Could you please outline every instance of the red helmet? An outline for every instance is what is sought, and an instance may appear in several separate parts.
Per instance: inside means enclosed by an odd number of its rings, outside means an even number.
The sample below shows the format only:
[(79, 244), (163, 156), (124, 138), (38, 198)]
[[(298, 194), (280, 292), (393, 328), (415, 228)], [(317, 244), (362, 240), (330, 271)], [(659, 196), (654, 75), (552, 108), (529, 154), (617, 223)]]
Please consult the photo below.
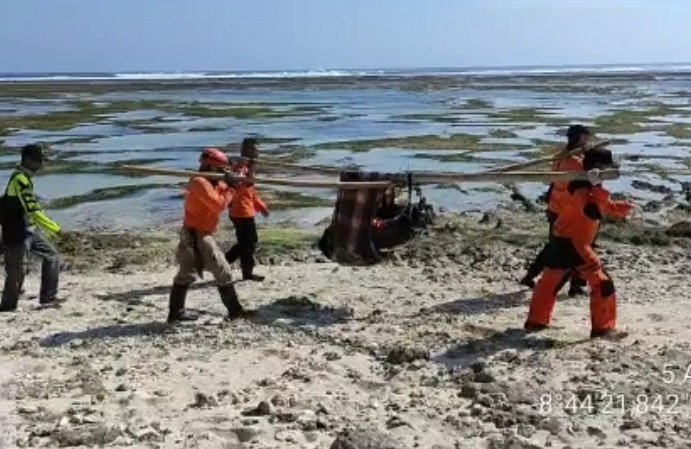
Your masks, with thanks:
[(200, 158), (200, 162), (204, 164), (208, 164), (209, 166), (221, 168), (227, 168), (229, 165), (229, 160), (224, 152), (217, 148), (208, 148), (204, 149)]

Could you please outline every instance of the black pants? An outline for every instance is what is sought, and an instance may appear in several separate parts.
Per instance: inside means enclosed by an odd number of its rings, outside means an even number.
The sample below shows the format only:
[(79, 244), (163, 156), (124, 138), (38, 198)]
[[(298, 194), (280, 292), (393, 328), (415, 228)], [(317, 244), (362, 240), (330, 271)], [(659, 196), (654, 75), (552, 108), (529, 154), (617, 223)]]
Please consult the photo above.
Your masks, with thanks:
[[(526, 277), (533, 279), (537, 277), (547, 266), (549, 257), (549, 243), (547, 243), (538, 254), (528, 269)], [(572, 272), (571, 276), (567, 275), (561, 284), (562, 287), (569, 279), (571, 288), (572, 289), (585, 286), (586, 284), (585, 280), (581, 278), (578, 274)], [(551, 243), (553, 237), (553, 230), (557, 217), (553, 212), (547, 211), (547, 217), (549, 225), (549, 234), (548, 238)]]
[(254, 255), (258, 240), (256, 225), (254, 217), (244, 218), (237, 218), (231, 217), (231, 220), (234, 225), (236, 236), (236, 243), (225, 255), (227, 261), (230, 265), (239, 259), (242, 272), (244, 277), (251, 276), (255, 265)]

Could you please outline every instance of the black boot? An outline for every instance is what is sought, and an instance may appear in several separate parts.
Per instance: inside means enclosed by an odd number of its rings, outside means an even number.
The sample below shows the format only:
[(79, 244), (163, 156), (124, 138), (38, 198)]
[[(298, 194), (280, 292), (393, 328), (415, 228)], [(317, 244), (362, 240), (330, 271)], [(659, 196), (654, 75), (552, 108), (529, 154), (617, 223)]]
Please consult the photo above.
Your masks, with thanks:
[(592, 329), (590, 335), (590, 339), (602, 339), (612, 341), (619, 341), (624, 339), (629, 336), (629, 333), (625, 331), (621, 331), (616, 329), (600, 330), (596, 330)]
[(252, 273), (247, 273), (243, 274), (243, 280), (247, 280), (256, 282), (260, 282), (264, 281), (265, 277), (264, 276)]
[(187, 293), (189, 286), (173, 284), (170, 295), (169, 302), (169, 308), (168, 323), (173, 323), (179, 321), (194, 321), (198, 319), (198, 316), (191, 314), (185, 310), (185, 302)]
[(573, 297), (586, 294), (585, 286), (587, 285), (587, 282), (578, 276), (574, 276), (571, 280), (570, 285), (568, 292), (568, 297)]
[(228, 312), (226, 320), (231, 320), (239, 318), (248, 318), (254, 315), (254, 311), (245, 310), (240, 303), (238, 297), (236, 290), (233, 284), (223, 286), (219, 286), (218, 289), (222, 301)]
[(549, 325), (532, 323), (531, 323), (527, 321), (524, 324), (524, 330), (528, 333), (533, 333), (543, 331), (549, 329)]
[(534, 290), (535, 286), (535, 283), (534, 278), (529, 275), (531, 274), (527, 274), (526, 276), (519, 281), (519, 284)]
[(243, 277), (243, 280), (259, 282), (262, 282), (266, 277), (259, 275), (253, 273), (254, 269), (254, 265), (253, 261), (250, 263), (246, 262), (243, 264), (241, 264), (241, 268)]

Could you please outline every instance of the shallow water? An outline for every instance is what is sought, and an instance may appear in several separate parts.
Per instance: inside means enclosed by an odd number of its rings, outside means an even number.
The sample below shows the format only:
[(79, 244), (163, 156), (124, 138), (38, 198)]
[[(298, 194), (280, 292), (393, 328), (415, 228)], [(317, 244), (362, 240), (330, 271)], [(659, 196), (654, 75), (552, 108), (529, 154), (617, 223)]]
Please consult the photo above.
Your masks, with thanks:
[[(681, 75), (650, 81), (621, 78), (583, 78), (568, 84), (528, 76), (508, 77), (500, 81), (501, 87), (484, 80), (461, 86), (433, 89), (405, 89), (372, 83), (358, 87), (308, 85), (290, 88), (254, 87), (250, 89), (208, 86), (196, 89), (148, 89), (136, 92), (114, 91), (105, 94), (75, 93), (56, 100), (33, 100), (26, 98), (0, 98), (0, 117), (42, 114), (68, 109), (67, 100), (107, 102), (124, 101), (192, 102), (219, 105), (262, 105), (278, 111), (297, 106), (317, 106), (325, 108), (321, 114), (270, 118), (201, 118), (178, 113), (145, 109), (104, 115), (62, 131), (23, 130), (2, 138), (8, 146), (18, 146), (38, 140), (51, 144), (54, 152), (70, 152), (62, 158), (67, 162), (89, 162), (96, 172), (100, 164), (123, 163), (134, 160), (171, 159), (155, 165), (168, 168), (196, 169), (200, 148), (239, 142), (245, 135), (256, 134), (265, 137), (299, 139), (286, 145), (308, 147), (323, 143), (429, 135), (446, 136), (457, 133), (479, 136), (487, 146), (497, 145), (497, 151), (474, 151), (474, 157), (512, 163), (524, 160), (532, 140), (563, 141), (564, 127), (536, 121), (527, 114), (526, 120), (493, 118), (487, 113), (535, 108), (548, 116), (591, 123), (600, 115), (624, 108), (638, 108), (652, 101), (689, 106), (688, 96), (677, 92), (691, 90), (691, 77)], [(181, 200), (175, 189), (161, 188), (136, 193), (126, 198), (82, 204), (53, 213), (71, 228), (113, 228), (150, 227), (179, 220)], [(436, 150), (429, 148), (389, 148), (384, 146), (363, 152), (351, 152), (345, 149), (320, 150), (298, 162), (305, 165), (323, 165), (341, 168), (354, 165), (366, 170), (389, 172), (408, 171), (447, 171), (474, 172), (489, 168), (497, 162), (442, 162), (433, 156), (455, 154), (470, 149)], [(40, 175), (36, 177), (36, 190), (45, 200), (83, 194), (102, 188), (149, 183), (166, 184), (177, 180), (165, 177), (133, 178), (109, 174), (90, 173)], [(611, 145), (617, 154), (649, 156), (674, 156), (681, 159), (646, 159), (623, 162), (623, 170), (654, 164), (660, 168), (685, 169), (682, 158), (691, 157), (685, 142), (653, 130), (615, 137), (627, 139), (627, 143)], [(432, 203), (449, 211), (487, 210), (511, 194), (495, 183), (464, 183), (461, 189), (425, 187), (425, 194)], [(328, 208), (309, 208), (274, 214), (267, 222), (296, 221), (304, 225), (329, 215)], [(636, 191), (631, 185), (632, 178), (624, 177), (607, 185), (612, 189), (633, 193), (642, 198), (654, 198), (654, 193)], [(520, 184), (520, 191), (534, 199), (547, 188), (541, 183)], [(653, 119), (664, 122), (691, 124), (691, 107), (687, 116), (681, 113)], [(511, 131), (516, 137), (499, 138), (489, 136), (496, 129)], [(651, 173), (636, 178), (662, 184), (659, 175)], [(319, 197), (334, 198), (333, 191), (305, 192)], [(490, 108), (468, 105), (467, 100), (484, 100)], [(284, 145), (272, 144), (263, 147), (266, 152), (281, 150)], [(0, 163), (11, 163), (16, 156), (2, 155)], [(9, 170), (0, 171), (0, 182), (6, 182)], [(91, 138), (91, 142), (71, 142), (65, 140)], [(130, 126), (151, 126), (146, 132)], [(507, 150), (507, 145), (517, 145), (516, 151)], [(680, 191), (680, 185), (671, 183), (670, 187)], [(580, 84), (583, 92), (575, 91)]]

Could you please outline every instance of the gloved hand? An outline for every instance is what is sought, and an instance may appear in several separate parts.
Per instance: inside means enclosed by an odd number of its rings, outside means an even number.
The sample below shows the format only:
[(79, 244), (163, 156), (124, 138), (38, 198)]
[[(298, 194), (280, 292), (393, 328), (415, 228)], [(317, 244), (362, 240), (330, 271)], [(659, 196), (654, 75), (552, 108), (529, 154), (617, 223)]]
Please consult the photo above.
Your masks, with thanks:
[(600, 176), (600, 170), (598, 169), (592, 169), (587, 172), (587, 178), (590, 183), (594, 186), (599, 185), (603, 182)]

